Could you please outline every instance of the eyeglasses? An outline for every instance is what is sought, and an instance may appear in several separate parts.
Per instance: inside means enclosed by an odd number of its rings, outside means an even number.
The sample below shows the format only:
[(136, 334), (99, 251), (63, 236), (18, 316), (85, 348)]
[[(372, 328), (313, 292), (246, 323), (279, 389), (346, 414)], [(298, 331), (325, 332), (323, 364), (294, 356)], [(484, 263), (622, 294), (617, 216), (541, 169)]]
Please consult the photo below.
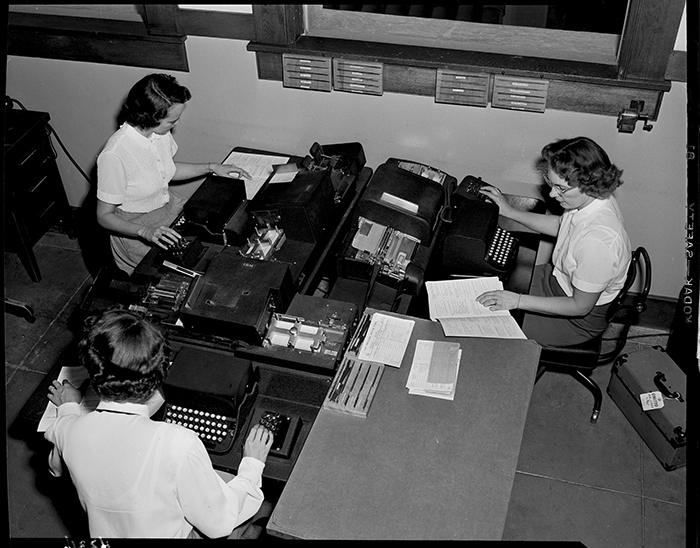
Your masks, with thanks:
[(547, 176), (543, 176), (544, 180), (546, 184), (550, 187), (555, 190), (556, 193), (560, 196), (562, 196), (568, 192), (578, 187), (571, 187), (563, 189), (561, 187), (557, 186), (551, 182)]

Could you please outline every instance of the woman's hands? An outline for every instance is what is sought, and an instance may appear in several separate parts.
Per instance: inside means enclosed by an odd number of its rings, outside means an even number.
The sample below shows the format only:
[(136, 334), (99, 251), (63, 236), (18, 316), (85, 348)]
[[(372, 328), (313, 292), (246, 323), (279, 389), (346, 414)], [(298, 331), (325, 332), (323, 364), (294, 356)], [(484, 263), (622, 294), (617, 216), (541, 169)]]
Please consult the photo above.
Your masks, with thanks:
[(492, 311), (518, 309), (520, 302), (520, 294), (504, 290), (496, 290), (486, 292), (478, 296), (476, 300), (482, 305), (489, 308)]
[(49, 389), (48, 399), (58, 407), (62, 404), (71, 402), (80, 403), (82, 399), (82, 395), (80, 391), (69, 382), (70, 381), (65, 380), (61, 383), (55, 379), (50, 386)]
[(265, 463), (273, 441), (273, 434), (263, 426), (260, 424), (253, 426), (244, 445), (243, 452), (243, 457), (251, 457)]
[(144, 226), (138, 229), (138, 233), (139, 237), (164, 249), (167, 249), (171, 246), (176, 244), (182, 237), (177, 231), (167, 226), (151, 227)]
[(245, 170), (233, 164), (224, 164), (210, 163), (209, 168), (211, 172), (218, 176), (224, 177), (235, 178), (243, 178), (252, 179), (251, 175)]
[(491, 185), (485, 185), (480, 188), (480, 193), (484, 195), (498, 205), (500, 214), (506, 217), (510, 218), (514, 209), (506, 200), (500, 189)]

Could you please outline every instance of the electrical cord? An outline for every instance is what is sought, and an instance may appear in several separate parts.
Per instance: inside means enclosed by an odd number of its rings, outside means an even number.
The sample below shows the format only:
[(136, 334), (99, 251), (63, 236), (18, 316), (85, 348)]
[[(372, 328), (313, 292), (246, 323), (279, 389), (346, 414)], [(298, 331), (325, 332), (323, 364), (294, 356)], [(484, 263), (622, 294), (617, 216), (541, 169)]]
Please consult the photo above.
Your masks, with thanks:
[[(71, 155), (50, 123), (41, 121), (43, 122), (49, 136), (53, 135), (56, 139), (69, 159), (90, 185), (92, 185), (92, 181)], [(26, 107), (19, 101), (6, 95), (5, 104), (8, 109), (12, 107), (12, 104), (17, 104), (22, 110), (27, 111)], [(58, 156), (53, 143), (49, 138), (49, 142), (55, 158)]]
[(440, 219), (445, 223), (452, 223), (453, 219), (453, 208), (451, 204), (451, 197), (454, 191), (453, 185), (449, 182), (446, 182), (444, 186), (444, 199), (443, 206), (439, 213)]

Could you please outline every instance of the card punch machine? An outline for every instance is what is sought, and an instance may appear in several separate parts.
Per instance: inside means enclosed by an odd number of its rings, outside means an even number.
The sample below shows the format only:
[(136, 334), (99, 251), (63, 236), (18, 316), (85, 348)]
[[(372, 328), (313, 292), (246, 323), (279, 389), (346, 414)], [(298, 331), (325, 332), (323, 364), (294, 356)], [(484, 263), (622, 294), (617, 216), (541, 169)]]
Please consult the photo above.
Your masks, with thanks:
[[(264, 354), (271, 360), (291, 367), (312, 369), (332, 374), (354, 323), (356, 310), (351, 304), (295, 294), (297, 285), (295, 265), (280, 256), (271, 261), (269, 254), (249, 254), (249, 245), (236, 250), (228, 246), (212, 258), (204, 275), (196, 279), (181, 310), (183, 324), (191, 332), (240, 343), (236, 351), (251, 354)], [(279, 233), (289, 242), (317, 245), (323, 230), (333, 219), (334, 196), (347, 192), (348, 177), (354, 177), (364, 165), (364, 156), (360, 143), (311, 148), (319, 157), (310, 162), (308, 171), (299, 171), (291, 184), (264, 186), (250, 205), (256, 225), (256, 232), (260, 235), (259, 219), (275, 217), (283, 226)], [(335, 172), (337, 188), (330, 184)], [(268, 225), (262, 228), (277, 230), (277, 225)], [(343, 154), (350, 156), (353, 161), (346, 161)]]
[[(260, 241), (272, 239), (277, 246), (284, 233), (282, 227), (267, 234), (276, 225), (284, 224), (286, 229), (299, 232), (302, 240), (313, 239), (314, 218), (332, 215), (332, 211), (311, 212), (307, 211), (317, 201), (319, 190), (309, 191), (311, 186), (327, 189), (317, 181), (327, 176), (330, 205), (341, 202), (353, 187), (354, 181), (366, 162), (363, 148), (359, 142), (325, 145), (313, 144), (308, 155), (299, 164), (289, 163), (297, 172), (294, 185), (270, 185), (266, 183), (258, 192), (255, 202), (247, 197), (244, 180), (209, 175), (185, 204), (183, 213), (173, 226), (176, 230), (200, 237), (203, 241), (221, 245), (244, 245), (251, 235)], [(255, 210), (274, 209), (274, 204), (285, 210), (283, 215), (270, 215), (258, 214)], [(306, 230), (302, 229), (307, 225), (311, 226)], [(301, 179), (309, 179), (305, 184)], [(248, 255), (255, 255), (251, 250)]]
[(371, 287), (373, 280), (415, 295), (422, 285), (429, 258), (429, 249), (436, 235), (439, 216), (445, 201), (445, 190), (454, 178), (434, 168), (405, 160), (392, 158), (378, 167), (357, 206), (353, 228), (346, 239), (338, 264), (339, 275), (343, 277), (369, 281)]

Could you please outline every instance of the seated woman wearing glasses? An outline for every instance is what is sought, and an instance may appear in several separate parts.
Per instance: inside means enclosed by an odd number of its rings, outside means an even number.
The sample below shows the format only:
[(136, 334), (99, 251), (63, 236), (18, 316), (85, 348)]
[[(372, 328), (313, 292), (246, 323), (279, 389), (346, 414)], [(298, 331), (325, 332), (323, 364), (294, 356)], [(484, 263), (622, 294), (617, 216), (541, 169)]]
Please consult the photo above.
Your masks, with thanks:
[(550, 196), (559, 202), (564, 211), (561, 216), (540, 214), (513, 209), (497, 188), (486, 186), (480, 191), (499, 205), (501, 214), (545, 235), (557, 236), (551, 263), (535, 267), (530, 293), (522, 295), (508, 291), (489, 291), (479, 296), (476, 301), (492, 310), (520, 309), (526, 311), (522, 328), (527, 336), (543, 345), (570, 346), (590, 340), (606, 329), (605, 314), (610, 303), (617, 295), (624, 283), (631, 257), (631, 246), (619, 207), (612, 193), (621, 183), (621, 170), (611, 163), (605, 151), (588, 137), (554, 141), (543, 148), (542, 154), (547, 166), (546, 182), (551, 186)]

